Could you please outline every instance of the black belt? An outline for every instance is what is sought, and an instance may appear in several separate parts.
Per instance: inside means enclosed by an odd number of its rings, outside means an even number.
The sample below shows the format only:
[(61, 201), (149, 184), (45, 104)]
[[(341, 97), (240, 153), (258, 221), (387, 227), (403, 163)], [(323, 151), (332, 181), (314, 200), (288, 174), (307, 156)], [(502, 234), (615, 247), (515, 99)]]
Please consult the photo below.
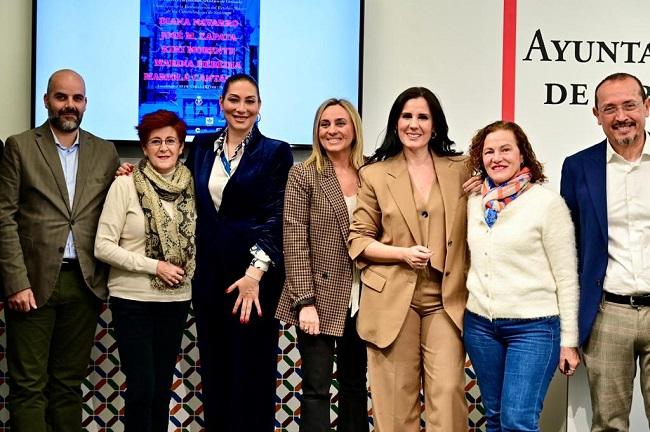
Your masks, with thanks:
[(605, 301), (607, 301), (619, 304), (630, 305), (635, 307), (644, 306), (650, 306), (650, 295), (644, 295), (632, 296), (620, 295), (607, 292), (604, 292), (604, 297)]
[(61, 271), (75, 271), (79, 269), (80, 269), (79, 261), (76, 259), (63, 259), (62, 263), (61, 264)]

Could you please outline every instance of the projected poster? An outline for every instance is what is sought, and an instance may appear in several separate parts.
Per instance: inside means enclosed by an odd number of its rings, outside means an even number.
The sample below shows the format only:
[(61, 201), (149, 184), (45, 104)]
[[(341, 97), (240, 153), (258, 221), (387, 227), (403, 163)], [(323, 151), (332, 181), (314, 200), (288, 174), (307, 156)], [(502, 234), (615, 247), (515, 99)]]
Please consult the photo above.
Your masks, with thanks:
[(213, 131), (225, 125), (218, 101), (224, 81), (232, 74), (242, 72), (258, 77), (260, 10), (260, 0), (141, 0), (140, 12), (139, 105), (139, 120), (145, 114), (161, 109), (166, 109), (175, 112), (184, 119), (191, 134)]

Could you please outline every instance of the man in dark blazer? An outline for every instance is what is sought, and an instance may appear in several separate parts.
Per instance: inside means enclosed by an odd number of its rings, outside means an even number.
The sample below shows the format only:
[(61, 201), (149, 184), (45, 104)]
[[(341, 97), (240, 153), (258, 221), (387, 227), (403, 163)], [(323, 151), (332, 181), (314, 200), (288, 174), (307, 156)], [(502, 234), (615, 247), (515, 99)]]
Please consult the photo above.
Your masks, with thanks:
[(650, 175), (650, 147), (645, 146), (647, 134), (645, 124), (650, 108), (650, 101), (641, 82), (634, 76), (622, 72), (606, 77), (596, 88), (594, 113), (607, 138), (603, 141), (565, 159), (562, 170), (561, 192), (571, 211), (577, 238), (580, 286), (581, 290), (579, 317), (580, 340), (589, 381), (593, 412), (592, 431), (628, 431), (629, 417), (637, 359), (641, 367), (641, 386), (644, 391), (646, 413), (650, 413), (650, 300)]
[(39, 127), (8, 138), (0, 165), (0, 269), (6, 299), (7, 361), (10, 380), (9, 405), (12, 431), (24, 432), (69, 431), (79, 432), (81, 428), (81, 382), (86, 373), (101, 302), (107, 295), (105, 267), (97, 262), (93, 255), (94, 238), (105, 196), (119, 164), (119, 159), (114, 145), (78, 128), (86, 108), (85, 84), (81, 76), (72, 70), (59, 70), (50, 77), (44, 99), (49, 119)]

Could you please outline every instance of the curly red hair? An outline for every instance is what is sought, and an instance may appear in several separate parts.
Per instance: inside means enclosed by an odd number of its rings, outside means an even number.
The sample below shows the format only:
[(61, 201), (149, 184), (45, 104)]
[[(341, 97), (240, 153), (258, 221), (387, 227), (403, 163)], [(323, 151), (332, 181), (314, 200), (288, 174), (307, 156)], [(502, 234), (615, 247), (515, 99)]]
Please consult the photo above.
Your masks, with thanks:
[(517, 123), (506, 121), (496, 121), (480, 129), (472, 138), (469, 150), (469, 157), (467, 161), (467, 167), (473, 174), (478, 175), (483, 179), (487, 178), (487, 173), (483, 161), (483, 149), (486, 137), (491, 133), (500, 130), (505, 130), (510, 131), (514, 134), (517, 145), (520, 152), (523, 157), (523, 162), (522, 167), (528, 167), (532, 175), (531, 182), (536, 183), (546, 182), (547, 179), (543, 172), (543, 166), (537, 159), (528, 138), (521, 127)]

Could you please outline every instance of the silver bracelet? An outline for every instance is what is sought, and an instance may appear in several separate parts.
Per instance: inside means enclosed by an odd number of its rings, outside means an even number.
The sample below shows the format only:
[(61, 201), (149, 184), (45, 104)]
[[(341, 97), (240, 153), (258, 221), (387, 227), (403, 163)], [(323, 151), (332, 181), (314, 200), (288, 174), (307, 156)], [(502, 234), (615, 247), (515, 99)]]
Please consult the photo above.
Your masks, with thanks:
[(245, 272), (245, 276), (246, 276), (258, 282), (258, 284), (261, 280), (261, 278), (257, 278), (247, 272)]

